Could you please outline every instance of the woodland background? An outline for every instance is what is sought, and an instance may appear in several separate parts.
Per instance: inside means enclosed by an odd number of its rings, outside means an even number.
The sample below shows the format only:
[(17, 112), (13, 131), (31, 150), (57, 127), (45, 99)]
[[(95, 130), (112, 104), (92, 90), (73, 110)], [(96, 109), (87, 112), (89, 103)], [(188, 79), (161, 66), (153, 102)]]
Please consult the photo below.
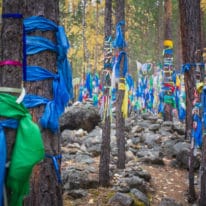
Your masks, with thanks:
[[(61, 24), (65, 27), (70, 44), (69, 58), (72, 64), (73, 72), (73, 77), (82, 77), (83, 74), (89, 72), (101, 71), (103, 68), (103, 52), (104, 30), (104, 0), (91, 0), (87, 1), (77, 0), (60, 0), (60, 10)], [(163, 0), (129, 0), (125, 2), (125, 12), (126, 14), (125, 19), (126, 23), (125, 28), (125, 38), (127, 42), (127, 52), (129, 59), (129, 71), (135, 79), (136, 73), (136, 61), (143, 63), (148, 62), (158, 64), (162, 64), (162, 56), (164, 36), (163, 32), (164, 22), (164, 11)], [(178, 0), (172, 0), (172, 31), (174, 46), (174, 64), (176, 69), (180, 69), (182, 62), (181, 51), (180, 20), (178, 8)], [(201, 1), (203, 26), (202, 30), (204, 38), (203, 39), (204, 46), (206, 41), (206, 0)], [(115, 25), (113, 25), (113, 33), (115, 36)]]

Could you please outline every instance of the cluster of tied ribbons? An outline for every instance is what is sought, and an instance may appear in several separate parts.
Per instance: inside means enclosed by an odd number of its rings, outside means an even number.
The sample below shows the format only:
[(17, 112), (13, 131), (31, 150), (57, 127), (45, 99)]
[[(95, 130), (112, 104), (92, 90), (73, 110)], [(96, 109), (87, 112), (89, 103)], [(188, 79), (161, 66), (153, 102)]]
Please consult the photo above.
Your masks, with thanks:
[[(23, 81), (39, 81), (47, 79), (53, 79), (53, 99), (49, 99), (40, 96), (29, 94), (23, 94), (18, 98), (6, 93), (0, 93), (0, 115), (10, 119), (2, 120), (0, 123), (0, 147), (2, 148), (0, 152), (0, 206), (2, 206), (6, 200), (6, 195), (4, 195), (4, 182), (6, 182), (7, 191), (9, 191), (9, 206), (21, 206), (23, 203), (23, 198), (29, 191), (29, 179), (31, 175), (33, 166), (43, 159), (45, 157), (51, 158), (53, 162), (58, 181), (61, 182), (61, 181), (57, 159), (61, 158), (60, 154), (55, 155), (45, 154), (44, 147), (39, 127), (37, 124), (32, 121), (32, 118), (27, 108), (36, 107), (40, 105), (45, 105), (45, 109), (40, 119), (40, 125), (44, 128), (50, 129), (53, 133), (57, 133), (59, 129), (59, 119), (69, 101), (73, 98), (72, 75), (71, 67), (67, 58), (67, 53), (69, 48), (69, 44), (63, 27), (57, 25), (53, 22), (43, 17), (35, 16), (25, 19), (19, 14), (3, 14), (2, 18), (21, 18), (23, 21), (23, 63), (11, 60), (5, 60), (0, 62), (0, 66), (8, 65), (19, 66), (23, 67)], [(57, 73), (53, 73), (45, 68), (42, 68), (37, 65), (26, 65), (26, 56), (39, 53), (46, 50), (56, 52), (57, 56), (57, 65), (58, 69)], [(11, 156), (10, 164), (8, 170), (8, 174), (5, 179), (6, 155), (6, 139), (4, 131), (4, 128), (12, 128), (17, 129), (17, 132), (14, 147)], [(38, 36), (32, 36), (28, 34), (36, 30), (45, 31), (55, 31), (56, 33), (57, 45), (45, 38)], [(4, 91), (14, 91), (14, 88), (8, 88)]]
[[(184, 121), (186, 116), (185, 100), (186, 100), (184, 85), (183, 81), (184, 82), (182, 73), (177, 72), (174, 67), (173, 64), (173, 42), (170, 40), (165, 40), (164, 43), (164, 48), (163, 53), (164, 59), (162, 73), (162, 79), (163, 77), (161, 90), (159, 93), (159, 100), (158, 113), (162, 115), (164, 118), (165, 114), (165, 109), (169, 110), (167, 111), (171, 116), (174, 115), (177, 117), (177, 114), (180, 121)], [(170, 105), (170, 107), (165, 107), (166, 105)]]
[[(152, 69), (153, 65), (150, 63), (145, 63), (140, 65), (138, 73), (138, 79), (136, 92), (137, 102), (137, 109), (142, 111), (143, 112), (149, 111), (153, 113), (154, 112), (153, 108), (154, 98), (154, 82), (155, 76), (152, 75)], [(157, 91), (157, 88), (156, 89)]]
[[(116, 35), (114, 41), (110, 36), (105, 39), (104, 54), (104, 68), (101, 83), (104, 85), (99, 84), (99, 77), (97, 74), (87, 73), (86, 76), (85, 83), (79, 86), (79, 92), (78, 101), (82, 102), (83, 101), (88, 98), (93, 99), (93, 106), (100, 106), (100, 112), (103, 122), (107, 116), (112, 117), (111, 109), (112, 105), (116, 100), (116, 94), (117, 90), (124, 90), (124, 96), (123, 103), (121, 108), (124, 118), (128, 116), (128, 108), (135, 104), (134, 101), (133, 88), (134, 90), (134, 82), (131, 75), (128, 72), (128, 63), (126, 51), (122, 50), (126, 47), (126, 42), (125, 42), (121, 27), (124, 25), (124, 21), (120, 21), (116, 27)], [(102, 95), (107, 88), (109, 91), (109, 95)], [(120, 63), (124, 64), (123, 65), (123, 69), (120, 75)], [(113, 48), (115, 51), (115, 55), (113, 58), (112, 54)]]
[[(87, 73), (85, 82), (85, 86), (80, 86), (79, 95), (78, 101), (83, 101), (84, 97), (84, 93), (87, 92), (88, 94), (88, 98), (93, 98), (93, 102), (95, 106), (100, 105), (100, 112), (103, 122), (106, 117), (110, 116), (111, 114), (112, 101), (116, 101), (117, 84), (119, 90), (124, 90), (125, 92), (123, 103), (121, 109), (124, 117), (127, 117), (128, 111), (128, 90), (129, 84), (131, 80), (128, 71), (128, 65), (127, 54), (123, 49), (126, 45), (122, 31), (121, 27), (124, 25), (124, 21), (120, 21), (116, 27), (116, 36), (113, 42), (111, 37), (105, 38), (105, 53), (106, 59), (104, 62), (104, 69), (103, 73), (104, 73), (102, 82), (104, 82), (104, 86), (103, 89), (99, 83), (99, 77), (95, 74)], [(97, 96), (96, 89), (98, 87), (98, 92), (104, 92), (105, 89), (109, 89), (110, 95), (101, 95), (101, 94)], [(120, 73), (120, 64), (122, 61), (124, 58), (123, 65), (123, 70), (121, 75)], [(112, 49), (116, 50), (115, 51), (115, 55), (112, 59)]]
[[(204, 63), (185, 63), (182, 68), (182, 72), (187, 72), (191, 69), (193, 69), (195, 74), (196, 86), (194, 89), (194, 98), (193, 103), (192, 101), (193, 107), (192, 114), (193, 120), (192, 137), (191, 142), (195, 148), (200, 148), (202, 145), (202, 131), (206, 131), (205, 130), (206, 126), (206, 98), (205, 71), (205, 67)], [(204, 72), (204, 82), (201, 82), (201, 78), (200, 77), (203, 70)], [(204, 125), (204, 130), (202, 128)]]
[(164, 94), (163, 101), (165, 104), (169, 104), (173, 107), (171, 108), (175, 108), (175, 100), (174, 96), (175, 88), (174, 82), (175, 82), (173, 78), (174, 71), (173, 66), (173, 42), (170, 40), (165, 40), (164, 43), (164, 48), (165, 46), (164, 52), (164, 56), (163, 73), (163, 88)]
[[(115, 50), (115, 56), (113, 65), (112, 70), (111, 85), (112, 89), (116, 89), (116, 82), (118, 82), (118, 90), (123, 91), (124, 91), (124, 96), (121, 109), (122, 113), (124, 118), (126, 118), (128, 114), (128, 85), (126, 84), (126, 80), (125, 78), (128, 73), (128, 61), (127, 54), (124, 50), (124, 49), (127, 45), (125, 41), (124, 36), (122, 30), (122, 26), (126, 23), (123, 21), (121, 21), (117, 24), (116, 29), (116, 34), (115, 38), (113, 42), (113, 47)], [(120, 68), (120, 64), (123, 60), (122, 66), (123, 64), (123, 68), (121, 72)]]

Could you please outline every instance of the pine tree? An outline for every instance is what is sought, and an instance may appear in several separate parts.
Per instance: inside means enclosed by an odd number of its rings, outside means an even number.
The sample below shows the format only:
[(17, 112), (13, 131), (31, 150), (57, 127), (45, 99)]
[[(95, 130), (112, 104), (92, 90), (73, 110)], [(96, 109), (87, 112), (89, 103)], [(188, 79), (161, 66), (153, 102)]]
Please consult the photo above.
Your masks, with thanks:
[(103, 100), (102, 103), (104, 103), (104, 112), (105, 116), (103, 118), (102, 139), (101, 152), (100, 158), (99, 173), (99, 184), (102, 186), (109, 186), (110, 184), (109, 168), (110, 158), (110, 132), (111, 128), (110, 111), (110, 97), (111, 77), (110, 79), (111, 67), (112, 56), (111, 47), (111, 42), (110, 40), (112, 36), (112, 1), (110, 0), (106, 0), (105, 5), (105, 24), (104, 28), (105, 32), (104, 53), (104, 69), (102, 73), (103, 77), (102, 79), (103, 81), (104, 92), (102, 100)]

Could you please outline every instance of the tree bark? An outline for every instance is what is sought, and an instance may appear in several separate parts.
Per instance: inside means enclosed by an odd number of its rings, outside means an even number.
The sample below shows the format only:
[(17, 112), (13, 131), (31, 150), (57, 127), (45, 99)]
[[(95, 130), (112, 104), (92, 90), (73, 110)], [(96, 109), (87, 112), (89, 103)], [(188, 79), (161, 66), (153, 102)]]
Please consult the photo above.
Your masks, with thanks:
[(172, 23), (171, 25), (172, 21), (172, 1), (170, 0), (165, 0), (164, 8), (165, 12), (165, 24), (164, 35), (165, 39), (172, 39)]
[[(117, 94), (116, 107), (116, 131), (117, 143), (118, 153), (117, 168), (122, 169), (126, 168), (125, 167), (126, 158), (125, 151), (126, 150), (125, 145), (126, 144), (125, 137), (125, 123), (122, 111), (121, 109), (123, 101), (125, 91), (123, 90), (118, 90)], [(124, 67), (123, 66), (124, 59), (123, 56), (120, 64), (120, 68)], [(126, 81), (120, 79), (120, 82), (118, 83), (126, 83), (122, 81)]]
[[(172, 27), (171, 23), (172, 19), (172, 1), (170, 0), (165, 0), (164, 8), (165, 14), (165, 22), (164, 35), (164, 39), (167, 40), (172, 40)], [(173, 109), (171, 104), (165, 103), (164, 112), (164, 120), (167, 121), (172, 121), (173, 119), (172, 113), (172, 109)], [(173, 60), (171, 60), (171, 63), (168, 67), (166, 64), (166, 68), (167, 70), (169, 66), (169, 70), (173, 69)], [(173, 59), (173, 55), (164, 55), (164, 58), (169, 58)], [(170, 96), (173, 94), (169, 93), (171, 94), (166, 94)], [(170, 77), (172, 74), (173, 73), (170, 73)], [(165, 73), (164, 75), (166, 75)], [(165, 65), (164, 66), (165, 68)]]
[[(202, 159), (200, 169), (200, 194), (199, 205), (202, 206), (206, 206), (206, 183), (205, 185), (206, 179), (206, 137), (205, 132), (206, 134), (206, 129), (203, 123), (203, 138), (202, 155)], [(202, 40), (203, 58), (203, 62), (206, 62), (205, 56), (204, 54), (206, 51), (206, 41), (205, 36), (206, 38), (206, 33), (204, 29), (203, 24), (204, 22), (205, 24), (205, 16), (202, 10), (201, 13), (201, 19), (203, 23), (201, 25), (202, 25), (201, 29), (202, 33), (201, 38), (202, 36)], [(203, 88), (203, 96), (206, 93), (205, 88)], [(205, 80), (205, 70), (204, 68), (204, 72), (203, 76)], [(204, 108), (204, 103), (202, 100), (202, 105)], [(204, 109), (202, 108), (203, 109), (202, 114), (203, 116), (204, 112)], [(203, 121), (205, 121), (204, 118)]]
[[(22, 59), (23, 53), (22, 54), (23, 42), (22, 44), (23, 26), (22, 28), (23, 19), (22, 18), (3, 18), (2, 23), (0, 43), (0, 53), (1, 61), (8, 60), (14, 60), (22, 63)], [(22, 78), (22, 68), (10, 65), (0, 66), (0, 87), (21, 88)], [(12, 151), (16, 138), (16, 130), (7, 128), (8, 129), (4, 128), (5, 133), (7, 145), (7, 162), (11, 161), (11, 155)], [(21, 14), (20, 1), (12, 0), (4, 0), (3, 3), (3, 9), (2, 14), (8, 14), (16, 13)], [(15, 93), (11, 93), (11, 95), (17, 96), (20, 94)], [(9, 196), (9, 191), (7, 191), (7, 196)], [(1, 120), (6, 118), (1, 118)]]
[[(206, 204), (205, 199), (206, 201), (206, 183), (205, 185), (206, 179), (206, 137), (205, 132), (206, 134), (206, 129), (204, 125), (203, 126), (203, 138), (202, 155), (202, 160), (200, 168), (200, 198), (199, 202), (200, 206), (205, 206)], [(203, 57), (203, 62), (206, 62), (206, 32), (204, 28), (203, 29), (203, 24), (204, 24), (206, 19), (204, 14), (202, 10), (201, 15), (202, 13), (201, 17), (202, 17), (201, 19), (203, 23), (201, 24), (202, 26), (202, 39)], [(205, 92), (204, 90), (203, 88), (203, 92)], [(204, 119), (203, 121), (205, 121)], [(205, 72), (206, 74), (206, 71)]]
[[(22, 60), (22, 33), (23, 29), (22, 24), (23, 19), (15, 18), (3, 18), (2, 30), (1, 37), (1, 54), (2, 60), (15, 60), (21, 62)], [(21, 88), (22, 76), (22, 69), (21, 67), (9, 66), (3, 66), (0, 71), (0, 86), (5, 87), (9, 86), (7, 87)], [(10, 13), (17, 13), (17, 12), (21, 13), (20, 6), (20, 1), (11, 0), (7, 0), (3, 1), (3, 14)]]
[[(126, 156), (125, 153), (125, 128), (125, 121), (123, 117), (123, 114), (121, 109), (123, 101), (125, 91), (123, 90), (119, 90), (119, 88), (117, 92), (116, 107), (116, 133), (117, 141), (118, 153), (117, 168), (122, 169), (126, 168), (125, 167)], [(116, 20), (116, 26), (117, 24), (117, 23), (123, 20), (124, 22), (125, 18), (125, 0), (116, 0), (116, 8), (115, 12)], [(123, 64), (125, 60), (123, 56), (120, 63), (120, 81), (124, 81), (118, 83), (125, 83), (125, 78), (124, 80), (121, 78), (124, 78), (123, 73)], [(123, 36), (125, 36), (125, 28), (123, 24), (122, 29)], [(119, 48), (119, 52), (124, 50), (124, 48)]]
[[(106, 104), (108, 108), (104, 108), (105, 110), (106, 116), (103, 123), (102, 134), (102, 138), (101, 153), (100, 157), (99, 174), (99, 183), (101, 186), (108, 187), (110, 184), (109, 168), (110, 158), (110, 136), (111, 124), (109, 108), (111, 106)], [(105, 24), (104, 29), (105, 33), (104, 60), (104, 70), (110, 72), (111, 68), (109, 68), (109, 64), (111, 63), (112, 53), (110, 52), (108, 53), (109, 50), (111, 50), (109, 41), (106, 43), (111, 36), (112, 32), (112, 26), (111, 28), (112, 22), (112, 1), (110, 0), (106, 0), (105, 5)], [(106, 73), (103, 72), (103, 79), (106, 81), (103, 81), (103, 86), (105, 87), (104, 92), (104, 99), (109, 100), (110, 96), (109, 92), (111, 84), (111, 79), (107, 81), (106, 77), (107, 79)]]
[[(181, 21), (181, 33), (182, 49), (183, 63), (196, 63), (195, 52), (201, 48), (200, 41), (200, 36), (198, 33), (200, 30), (199, 24), (200, 25), (199, 19), (200, 19), (199, 15), (197, 12), (197, 5), (199, 4), (199, 0), (195, 1), (189, 0), (179, 0), (180, 17)], [(190, 130), (192, 127), (192, 106), (193, 108), (192, 102), (194, 98), (194, 94), (193, 90), (195, 86), (195, 78), (194, 71), (195, 70), (191, 69), (189, 71), (185, 73), (184, 77), (185, 79), (186, 101), (186, 108), (187, 112), (186, 119), (186, 130)]]
[[(203, 132), (203, 140), (202, 155), (202, 159), (200, 169), (200, 193), (199, 206), (206, 206), (206, 183), (205, 185), (206, 181), (206, 137)], [(205, 132), (205, 127), (204, 130)]]
[(163, 32), (162, 33), (164, 23), (163, 22), (164, 20), (163, 11), (164, 13), (163, 8), (163, 1), (161, 1), (163, 0), (159, 1), (158, 7), (158, 11), (157, 26), (157, 34), (156, 49), (157, 47), (156, 53), (155, 51), (157, 58), (158, 56), (158, 61), (162, 61), (160, 59), (160, 55), (162, 59), (162, 54), (161, 56), (163, 49), (163, 44), (162, 44), (164, 36), (162, 35), (164, 35)]
[[(197, 57), (197, 52), (201, 50), (201, 45), (200, 12), (200, 0), (192, 1), (194, 0), (179, 0), (180, 19), (181, 19), (180, 25), (181, 29), (182, 50), (183, 64), (189, 63), (193, 64), (200, 61)], [(196, 86), (195, 71), (193, 66), (190, 70), (184, 73), (185, 84), (186, 98), (186, 133), (191, 139), (191, 134), (193, 117), (192, 113), (194, 96), (195, 88)], [(193, 158), (194, 160), (193, 153), (193, 145), (191, 148), (190, 157), (189, 180), (189, 199), (188, 197), (189, 202), (195, 202), (196, 196), (194, 185), (194, 177)]]
[(86, 68), (88, 65), (88, 58), (87, 45), (85, 33), (86, 23), (86, 8), (87, 0), (83, 0), (82, 3), (82, 13), (83, 11), (82, 20), (82, 35), (83, 51), (83, 61), (84, 59), (83, 66), (83, 80), (85, 80), (86, 76)]
[[(39, 165), (34, 168), (31, 180), (31, 189), (30, 194), (25, 200), (24, 205), (39, 206), (39, 205), (50, 206), (59, 206), (63, 205), (62, 198), (62, 189), (61, 184), (58, 183), (53, 163), (51, 158), (45, 158)], [(59, 23), (59, 1), (54, 0), (50, 1), (44, 0), (25, 0), (20, 2), (23, 10), (24, 17), (37, 16), (42, 16), (53, 21), (57, 24)], [(53, 72), (57, 72), (56, 64), (57, 60), (57, 54), (53, 52), (49, 51), (44, 51), (34, 55), (27, 56), (27, 65), (37, 65), (47, 69)], [(26, 89), (27, 93), (29, 93), (45, 97), (49, 99), (53, 99), (52, 80), (46, 80), (42, 81), (30, 82), (26, 83)], [(50, 130), (46, 129), (41, 129), (43, 139), (45, 148), (45, 153), (51, 155), (56, 155), (60, 154), (60, 134), (53, 134)], [(46, 37), (56, 43), (55, 31), (47, 31), (43, 32), (39, 31), (35, 31), (30, 35)], [(35, 122), (38, 122), (44, 110), (44, 106), (40, 106), (29, 110), (31, 113)], [(58, 163), (60, 167), (60, 159)]]
[[(109, 173), (110, 155), (110, 131), (111, 129), (110, 116), (106, 116), (103, 124), (102, 133), (102, 141), (100, 158), (99, 173), (99, 185), (105, 187), (111, 186), (110, 185), (110, 177)], [(105, 95), (108, 97), (108, 89), (106, 89)]]

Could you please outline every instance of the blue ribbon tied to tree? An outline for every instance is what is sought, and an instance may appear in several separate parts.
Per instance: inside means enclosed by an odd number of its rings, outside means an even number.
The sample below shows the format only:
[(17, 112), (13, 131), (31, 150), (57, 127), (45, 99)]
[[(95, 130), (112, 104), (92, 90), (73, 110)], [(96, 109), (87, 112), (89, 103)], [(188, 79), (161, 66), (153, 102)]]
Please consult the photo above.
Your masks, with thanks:
[(122, 28), (121, 28), (124, 24), (125, 26), (125, 20), (124, 22), (123, 20), (119, 22), (116, 26), (116, 34), (115, 38), (113, 42), (113, 47), (116, 48), (122, 48), (126, 47), (127, 44), (126, 43), (124, 39), (123, 33), (122, 32)]

